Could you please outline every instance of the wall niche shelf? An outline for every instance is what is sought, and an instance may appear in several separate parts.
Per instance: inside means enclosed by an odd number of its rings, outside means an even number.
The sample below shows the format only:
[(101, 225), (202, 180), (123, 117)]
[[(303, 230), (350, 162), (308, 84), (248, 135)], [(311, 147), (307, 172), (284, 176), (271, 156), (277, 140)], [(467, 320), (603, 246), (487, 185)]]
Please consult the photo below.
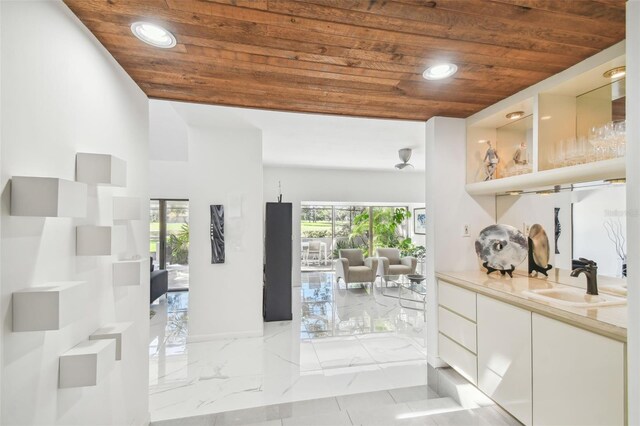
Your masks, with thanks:
[(467, 184), (465, 188), (470, 195), (490, 195), (550, 187), (557, 185), (580, 183), (602, 180), (625, 178), (625, 158), (616, 158), (592, 163), (571, 166), (515, 176), (487, 181)]
[(127, 177), (126, 162), (123, 160), (108, 154), (82, 153), (76, 153), (76, 181), (89, 184), (117, 186), (122, 187), (126, 186)]
[[(467, 118), (466, 191), (472, 195), (495, 195), (520, 191), (537, 190), (562, 185), (626, 178), (624, 117), (625, 119), (625, 77), (613, 79), (606, 77), (606, 71), (625, 65), (625, 45), (623, 41), (583, 61), (564, 71), (530, 87)], [(488, 159), (495, 158), (496, 153), (500, 161), (491, 167), (487, 166)], [(511, 119), (516, 111), (521, 112), (515, 120)]]
[(141, 284), (142, 280), (143, 265), (147, 261), (140, 259), (134, 260), (118, 261), (113, 263), (113, 286), (137, 286)]
[(84, 225), (76, 227), (76, 256), (100, 256), (116, 254), (124, 250), (126, 243), (126, 228), (123, 226), (105, 226)]
[(141, 203), (140, 198), (136, 197), (117, 197), (113, 196), (113, 220), (141, 220)]
[(52, 282), (42, 286), (37, 286), (13, 293), (12, 298), (13, 332), (58, 330), (78, 319), (82, 314), (81, 309), (85, 300), (85, 281), (76, 281), (72, 282)]
[(125, 322), (121, 323), (111, 323), (104, 326), (95, 331), (94, 333), (89, 336), (89, 340), (114, 340), (116, 345), (115, 352), (115, 360), (121, 360), (122, 356), (123, 335), (127, 335), (133, 323), (131, 322)]
[(58, 178), (14, 176), (11, 180), (11, 216), (59, 217), (73, 217), (77, 218), (86, 217), (87, 213), (87, 184), (75, 182)]
[(90, 386), (94, 386), (98, 384), (100, 380), (110, 372), (115, 364), (116, 356), (116, 341), (112, 339), (107, 340), (93, 340), (85, 341), (77, 345), (59, 357), (59, 388), (70, 388)]

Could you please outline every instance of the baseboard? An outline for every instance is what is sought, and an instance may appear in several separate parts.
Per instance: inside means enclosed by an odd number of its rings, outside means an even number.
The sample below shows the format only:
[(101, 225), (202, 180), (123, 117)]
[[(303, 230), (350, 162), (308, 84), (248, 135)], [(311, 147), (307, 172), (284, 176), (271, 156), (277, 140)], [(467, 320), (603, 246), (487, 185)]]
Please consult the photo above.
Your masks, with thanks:
[(263, 331), (261, 328), (260, 330), (239, 332), (220, 333), (201, 335), (189, 335), (187, 338), (187, 343), (193, 343), (209, 341), (227, 339), (240, 338), (263, 337)]

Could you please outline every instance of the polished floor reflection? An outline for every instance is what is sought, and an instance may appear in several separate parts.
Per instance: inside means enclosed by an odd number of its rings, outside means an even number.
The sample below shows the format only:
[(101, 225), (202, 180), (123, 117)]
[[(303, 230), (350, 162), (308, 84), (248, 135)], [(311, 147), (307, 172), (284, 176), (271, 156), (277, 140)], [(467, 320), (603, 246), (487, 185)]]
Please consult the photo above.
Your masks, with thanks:
[(413, 386), (423, 386), (427, 384), (425, 330), (422, 312), (400, 307), (396, 298), (382, 296), (377, 288), (338, 288), (334, 283), (332, 273), (304, 273), (302, 287), (293, 289), (294, 320), (285, 322), (265, 323), (263, 337), (257, 338), (229, 339), (187, 344), (188, 322), (188, 292), (170, 293), (150, 307), (156, 312), (151, 320), (150, 363), (150, 408), (152, 421), (200, 415), (283, 403)]

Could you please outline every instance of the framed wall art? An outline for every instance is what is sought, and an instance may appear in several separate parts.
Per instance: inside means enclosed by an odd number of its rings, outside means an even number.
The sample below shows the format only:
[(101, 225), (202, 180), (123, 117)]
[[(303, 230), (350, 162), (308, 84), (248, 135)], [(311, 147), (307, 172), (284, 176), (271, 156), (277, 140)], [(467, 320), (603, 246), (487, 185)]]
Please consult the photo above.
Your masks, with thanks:
[(413, 210), (414, 228), (414, 234), (426, 235), (426, 208), (416, 208)]

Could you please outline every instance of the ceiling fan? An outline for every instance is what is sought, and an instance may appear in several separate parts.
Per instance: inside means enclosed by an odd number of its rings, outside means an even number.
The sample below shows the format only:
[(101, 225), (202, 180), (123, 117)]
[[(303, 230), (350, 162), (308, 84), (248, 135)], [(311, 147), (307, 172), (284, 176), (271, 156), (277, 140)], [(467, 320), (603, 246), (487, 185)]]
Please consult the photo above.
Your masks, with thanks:
[(412, 153), (412, 149), (410, 148), (403, 148), (398, 151), (399, 157), (403, 163), (399, 163), (395, 165), (395, 168), (399, 170), (410, 169), (414, 169), (413, 165), (409, 163)]

